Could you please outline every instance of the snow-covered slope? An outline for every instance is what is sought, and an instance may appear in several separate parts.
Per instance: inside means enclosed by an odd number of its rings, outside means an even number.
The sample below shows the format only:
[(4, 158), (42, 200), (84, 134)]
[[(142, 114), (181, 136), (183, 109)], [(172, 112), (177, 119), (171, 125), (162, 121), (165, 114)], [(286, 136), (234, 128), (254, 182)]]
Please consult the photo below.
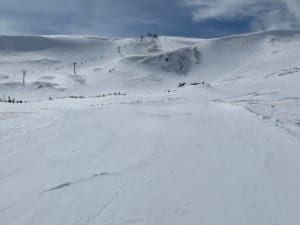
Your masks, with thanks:
[[(184, 224), (217, 225), (298, 225), (300, 221), (300, 162), (300, 31), (271, 31), (209, 40), (169, 37), (149, 38), (107, 39), (95, 37), (49, 36), (0, 36), (0, 98), (8, 100), (8, 96), (28, 102), (24, 104), (0, 103), (0, 225), (106, 225), (110, 224), (131, 225), (180, 225)], [(27, 70), (26, 85), (22, 86), (22, 70)], [(73, 62), (77, 63), (77, 74), (73, 73)], [(187, 84), (179, 88), (178, 84), (183, 82)]]
[[(57, 92), (52, 95), (59, 95), (59, 91), (67, 89), (72, 94), (86, 92), (95, 93), (99, 88), (109, 90), (116, 88), (127, 89), (133, 86), (138, 88), (168, 86), (174, 76), (177, 83), (178, 79), (194, 80), (196, 79), (213, 81), (219, 79), (238, 79), (242, 76), (253, 79), (256, 73), (259, 78), (274, 73), (280, 73), (280, 70), (292, 70), (299, 67), (297, 64), (299, 55), (297, 49), (300, 34), (297, 32), (274, 31), (262, 33), (230, 37), (212, 40), (204, 40), (162, 37), (158, 38), (130, 39), (106, 39), (94, 37), (71, 37), (65, 36), (27, 37), (0, 37), (1, 88), (21, 86), (22, 76), (22, 70), (27, 70), (28, 91), (32, 94), (32, 90), (41, 87), (51, 87)], [(73, 75), (72, 62), (77, 62), (77, 76)], [(38, 96), (45, 97), (42, 90), (33, 92)], [(187, 78), (180, 78), (176, 75), (187, 76)], [(24, 87), (20, 93), (24, 96)], [(257, 74), (262, 69), (264, 74)]]

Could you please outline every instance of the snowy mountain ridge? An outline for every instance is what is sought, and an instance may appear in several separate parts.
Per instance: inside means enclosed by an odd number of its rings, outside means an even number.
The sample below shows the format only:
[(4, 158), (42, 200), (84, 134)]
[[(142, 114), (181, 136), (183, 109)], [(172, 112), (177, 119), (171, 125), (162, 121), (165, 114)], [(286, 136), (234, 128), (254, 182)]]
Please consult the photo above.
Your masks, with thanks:
[[(263, 66), (270, 73), (280, 69), (290, 69), (288, 63), (296, 63), (298, 55), (294, 47), (299, 41), (299, 32), (287, 31), (273, 31), (268, 32), (222, 38), (210, 40), (164, 37), (154, 38), (108, 39), (93, 37), (49, 36), (4, 36), (0, 37), (0, 62), (2, 66), (1, 78), (7, 78), (1, 81), (2, 88), (8, 87), (19, 86), (21, 79), (21, 70), (28, 70), (27, 79), (29, 83), (37, 82), (60, 89), (84, 89), (88, 86), (91, 91), (96, 88), (110, 89), (116, 85), (126, 89), (132, 86), (140, 85), (144, 88), (148, 86), (162, 86), (160, 80), (165, 80), (173, 74), (182, 75), (189, 75), (185, 78), (176, 76), (175, 80), (181, 79), (194, 80), (213, 80), (222, 79), (227, 76), (231, 76), (237, 73), (248, 72), (243, 69), (256, 65), (256, 70)], [(72, 65), (73, 61), (78, 63), (78, 79), (74, 77)], [(286, 62), (285, 48), (293, 58)], [(77, 80), (88, 83), (83, 88)], [(143, 74), (138, 77), (131, 72), (137, 73)], [(271, 66), (266, 65), (270, 61)]]

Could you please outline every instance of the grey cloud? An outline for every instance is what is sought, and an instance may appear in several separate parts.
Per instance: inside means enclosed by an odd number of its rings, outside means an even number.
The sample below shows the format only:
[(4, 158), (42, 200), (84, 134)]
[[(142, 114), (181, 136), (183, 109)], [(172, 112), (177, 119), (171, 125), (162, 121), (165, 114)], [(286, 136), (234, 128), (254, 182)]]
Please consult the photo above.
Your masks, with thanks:
[(50, 0), (0, 0), (0, 34), (67, 34), (113, 36), (135, 36), (151, 32), (168, 35), (213, 37), (251, 31), (248, 29), (259, 30), (282, 28), (288, 28), (290, 29), (299, 28), (300, 20), (300, 0), (163, 0)]
[(298, 0), (286, 0), (287, 5), (289, 9), (298, 19), (299, 21), (300, 19), (300, 1)]
[(18, 34), (18, 27), (16, 23), (12, 21), (7, 19), (0, 16), (0, 29), (1, 33), (6, 34), (14, 35)]
[(137, 7), (139, 0), (125, 0), (121, 1), (115, 0), (41, 0), (23, 0), (20, 6), (20, 1), (14, 0), (0, 0), (0, 33), (5, 34), (9, 33), (50, 34), (60, 33), (69, 34), (98, 34), (108, 36), (121, 35), (129, 35), (137, 27), (148, 26), (154, 26), (158, 27), (162, 24), (158, 19), (147, 13), (146, 9), (143, 11)]
[(253, 19), (252, 20), (251, 26), (253, 30), (278, 29), (298, 29), (300, 26), (300, 18), (299, 14), (300, 6), (300, 1), (296, 0), (182, 0), (183, 5), (187, 7), (194, 8), (193, 12), (193, 16), (196, 21), (203, 21), (211, 19), (222, 20), (230, 20), (248, 17)]

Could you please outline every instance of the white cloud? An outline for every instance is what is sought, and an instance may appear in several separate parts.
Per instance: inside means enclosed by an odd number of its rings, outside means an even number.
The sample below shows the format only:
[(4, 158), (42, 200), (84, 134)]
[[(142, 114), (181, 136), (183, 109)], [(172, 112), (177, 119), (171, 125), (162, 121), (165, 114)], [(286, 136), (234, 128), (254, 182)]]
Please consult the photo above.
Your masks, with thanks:
[(181, 0), (184, 6), (190, 7), (193, 12), (193, 16), (196, 21), (203, 21), (211, 19), (222, 20), (231, 20), (239, 18), (244, 18), (248, 17), (252, 19), (252, 23), (251, 26), (253, 30), (280, 29), (293, 29), (300, 28), (300, 0)]

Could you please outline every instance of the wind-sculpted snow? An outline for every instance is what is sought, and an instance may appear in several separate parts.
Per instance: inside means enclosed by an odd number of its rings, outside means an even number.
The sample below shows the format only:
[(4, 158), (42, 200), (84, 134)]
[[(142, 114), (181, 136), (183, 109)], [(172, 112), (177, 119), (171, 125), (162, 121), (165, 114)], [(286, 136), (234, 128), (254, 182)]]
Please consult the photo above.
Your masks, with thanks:
[[(299, 177), (300, 165), (300, 33), (295, 31), (272, 31), (207, 40), (169, 37), (147, 38), (115, 38), (56, 36), (14, 37), (0, 36), (0, 225), (107, 225), (111, 224), (130, 225), (190, 225), (299, 225), (300, 217)], [(25, 69), (27, 74), (23, 83), (22, 76)]]
[(176, 75), (187, 75), (190, 71), (194, 65), (200, 64), (201, 60), (201, 54), (197, 48), (198, 47), (185, 48), (181, 49), (171, 52), (166, 52), (158, 55), (148, 56), (135, 56), (126, 58), (125, 63), (136, 64), (150, 70), (156, 69), (157, 72), (165, 72), (172, 73)]

